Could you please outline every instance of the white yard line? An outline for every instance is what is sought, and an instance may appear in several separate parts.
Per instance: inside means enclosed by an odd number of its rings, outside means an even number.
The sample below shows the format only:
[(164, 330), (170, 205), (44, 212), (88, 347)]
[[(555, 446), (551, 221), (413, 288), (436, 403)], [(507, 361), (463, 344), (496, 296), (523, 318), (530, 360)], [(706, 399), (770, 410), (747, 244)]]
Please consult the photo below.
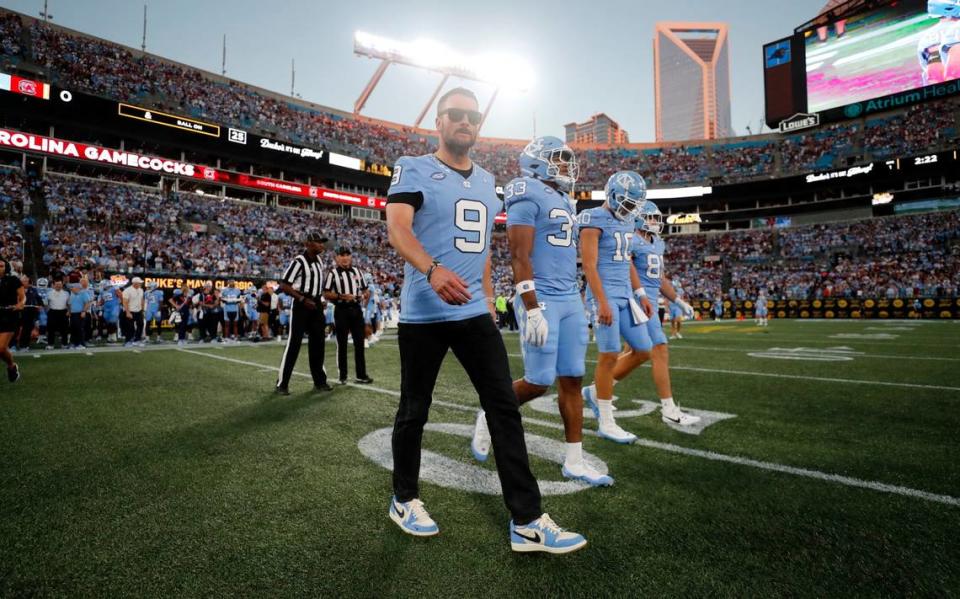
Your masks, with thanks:
[[(774, 373), (696, 367), (671, 365), (670, 369), (675, 370), (724, 374), (788, 379), (838, 383), (870, 385), (926, 389), (953, 391), (960, 391), (960, 387), (956, 387), (910, 383), (880, 381), (826, 377), (820, 377)], [(522, 354), (508, 353), (509, 357), (521, 358)], [(596, 363), (596, 361), (588, 359), (587, 363)], [(644, 367), (649, 367), (649, 364), (644, 364)]]
[[(748, 458), (689, 448), (673, 444), (638, 438), (636, 445), (714, 461), (723, 462), (839, 484), (846, 486), (865, 489), (935, 502), (953, 506), (960, 506), (960, 498), (947, 495), (932, 493), (907, 487), (827, 473), (815, 470), (756, 460)], [(181, 349), (182, 352), (218, 360), (277, 371), (280, 368), (273, 368), (268, 365), (193, 350)], [(348, 383), (349, 386), (395, 397), (399, 396), (400, 392), (373, 386)], [(434, 399), (433, 404), (470, 413), (476, 413), (476, 408), (460, 404)], [(563, 424), (525, 417), (523, 422), (557, 430), (563, 430)], [(310, 374), (293, 371), (294, 375), (311, 378)], [(596, 436), (596, 431), (584, 430), (585, 433)]]
[[(705, 350), (723, 352), (763, 352), (770, 351), (770, 348), (758, 348), (754, 349), (736, 348), (724, 348), (707, 346), (691, 345), (686, 343), (685, 340), (676, 340), (676, 342), (671, 342), (670, 347), (671, 351), (675, 349), (690, 349)], [(960, 358), (933, 357), (925, 356), (916, 356), (885, 354), (866, 354), (856, 353), (855, 358), (886, 358), (910, 360), (943, 361), (956, 362), (960, 362)], [(823, 351), (829, 351), (829, 348), (823, 348)], [(831, 344), (836, 346), (836, 343)]]
[[(911, 383), (852, 379), (771, 373), (737, 370), (717, 369), (671, 365), (671, 370), (700, 372), (763, 377), (838, 383), (897, 387), (951, 391), (960, 391), (960, 387)], [(522, 354), (516, 353), (507, 353), (510, 358), (522, 358)], [(586, 362), (595, 364), (596, 360), (587, 359)], [(649, 364), (644, 364), (644, 367), (649, 367)]]

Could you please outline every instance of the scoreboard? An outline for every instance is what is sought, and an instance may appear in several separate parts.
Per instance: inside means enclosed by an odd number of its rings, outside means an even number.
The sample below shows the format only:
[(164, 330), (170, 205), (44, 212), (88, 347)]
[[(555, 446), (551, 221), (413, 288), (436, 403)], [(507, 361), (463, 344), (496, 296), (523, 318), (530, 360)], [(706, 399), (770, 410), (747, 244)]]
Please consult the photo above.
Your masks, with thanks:
[(839, 6), (798, 27), (791, 36), (763, 46), (766, 122), (772, 129), (791, 130), (788, 124), (810, 122), (828, 122), (862, 117), (923, 102), (960, 95), (960, 61), (950, 58), (960, 53), (960, 5), (955, 0), (879, 0), (871, 2), (850, 2)]

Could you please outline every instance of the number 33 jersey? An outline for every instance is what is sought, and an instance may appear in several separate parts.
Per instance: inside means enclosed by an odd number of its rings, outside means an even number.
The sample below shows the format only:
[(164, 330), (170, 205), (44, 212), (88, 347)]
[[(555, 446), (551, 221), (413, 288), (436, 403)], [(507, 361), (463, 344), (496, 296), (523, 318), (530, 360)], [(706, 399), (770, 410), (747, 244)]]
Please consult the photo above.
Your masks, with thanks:
[(535, 228), (533, 248), (531, 258), (537, 295), (562, 296), (579, 295), (577, 275), (577, 227), (575, 217), (566, 195), (533, 178), (521, 177), (510, 182), (504, 189), (508, 228), (516, 226), (530, 226)]
[(482, 283), (484, 266), (490, 250), (494, 220), (503, 205), (496, 193), (494, 177), (475, 163), (467, 176), (447, 166), (432, 154), (416, 157), (401, 157), (395, 164), (387, 201), (392, 203), (395, 196), (419, 195), (419, 199), (407, 203), (414, 205), (413, 233), (428, 254), (461, 277), (468, 284), (471, 299), (468, 303), (457, 306), (445, 303), (433, 290), (425, 275), (406, 263), (401, 294), (401, 309), (400, 322), (423, 323), (462, 320), (489, 313)]

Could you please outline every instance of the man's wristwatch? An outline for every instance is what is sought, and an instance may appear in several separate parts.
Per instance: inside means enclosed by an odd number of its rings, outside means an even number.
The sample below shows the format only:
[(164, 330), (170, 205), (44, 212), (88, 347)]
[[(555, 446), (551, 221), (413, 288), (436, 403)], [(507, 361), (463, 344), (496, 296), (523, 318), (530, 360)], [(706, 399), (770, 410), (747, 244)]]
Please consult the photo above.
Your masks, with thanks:
[(426, 279), (429, 284), (432, 275), (436, 268), (442, 264), (438, 261), (434, 260), (429, 268), (426, 273)]

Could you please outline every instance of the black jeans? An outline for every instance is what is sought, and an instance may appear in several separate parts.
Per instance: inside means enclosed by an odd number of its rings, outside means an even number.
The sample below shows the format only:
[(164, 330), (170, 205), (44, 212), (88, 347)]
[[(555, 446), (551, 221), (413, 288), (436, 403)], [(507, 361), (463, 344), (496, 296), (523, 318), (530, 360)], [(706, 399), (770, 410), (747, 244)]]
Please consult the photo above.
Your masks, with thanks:
[(347, 357), (347, 343), (348, 335), (352, 337), (355, 355), (356, 377), (360, 379), (367, 378), (364, 349), (365, 335), (365, 325), (362, 310), (357, 303), (346, 303), (335, 306), (334, 316), (337, 344), (339, 379), (344, 381), (347, 377), (348, 368)]
[(68, 343), (69, 323), (67, 310), (48, 310), (47, 339), (47, 345), (54, 346), (57, 337), (59, 336), (61, 340), (61, 346), (66, 347)]
[(217, 338), (218, 326), (221, 320), (222, 312), (219, 310), (205, 310), (202, 319), (202, 332), (203, 340), (212, 340)]
[(418, 484), (423, 430), (427, 420), (434, 387), (444, 358), (449, 348), (464, 368), (479, 396), (480, 403), (485, 412), (505, 502), (516, 524), (526, 524), (542, 515), (538, 484), (530, 469), (519, 408), (513, 389), (506, 351), (499, 330), (489, 314), (465, 320), (423, 324), (400, 323), (398, 335), (401, 364), (401, 395), (392, 438), (394, 464), (393, 487), (398, 501), (408, 501), (419, 496)]
[(71, 336), (70, 343), (74, 346), (85, 345), (87, 338), (87, 328), (90, 315), (83, 316), (83, 312), (70, 313), (70, 320)]
[(143, 339), (144, 321), (144, 315), (142, 311), (131, 312), (131, 318), (127, 318), (123, 315), (125, 326), (124, 334), (125, 338), (125, 342), (139, 342)]
[(327, 383), (327, 376), (323, 365), (324, 361), (325, 341), (325, 317), (318, 300), (316, 309), (310, 310), (298, 301), (294, 302), (289, 321), (289, 334), (286, 346), (282, 357), (277, 387), (282, 388), (287, 388), (302, 344), (302, 338), (305, 333), (309, 335), (308, 346), (309, 360), (311, 373), (315, 386), (320, 386)]
[(31, 344), (32, 332), (37, 319), (37, 308), (24, 308), (21, 313), (19, 338), (11, 340), (21, 349), (29, 348)]

